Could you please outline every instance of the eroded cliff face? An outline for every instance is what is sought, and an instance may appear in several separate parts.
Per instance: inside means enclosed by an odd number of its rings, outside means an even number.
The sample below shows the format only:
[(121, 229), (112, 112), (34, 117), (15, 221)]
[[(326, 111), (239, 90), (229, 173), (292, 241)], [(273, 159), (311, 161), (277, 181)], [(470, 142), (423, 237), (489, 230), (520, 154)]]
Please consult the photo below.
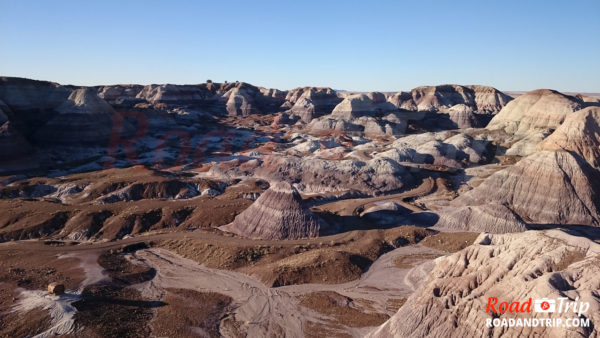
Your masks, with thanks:
[[(459, 336), (522, 337), (544, 336), (551, 337), (595, 337), (598, 333), (597, 328), (600, 322), (600, 298), (596, 292), (600, 287), (600, 281), (597, 277), (600, 272), (600, 245), (582, 237), (572, 236), (557, 230), (545, 231), (530, 231), (514, 234), (483, 234), (470, 246), (456, 253), (436, 259), (434, 267), (422, 285), (387, 322), (369, 334), (368, 337), (455, 337)], [(495, 297), (501, 302), (525, 302), (529, 299), (566, 297), (569, 302), (577, 301), (588, 303), (589, 307), (580, 318), (589, 320), (591, 325), (587, 327), (546, 327), (542, 325), (535, 327), (490, 327), (485, 323), (487, 319), (561, 318), (565, 324), (568, 318), (578, 318), (572, 309), (562, 313), (535, 313), (532, 303), (532, 312), (518, 313), (497, 313), (485, 312), (490, 297)]]

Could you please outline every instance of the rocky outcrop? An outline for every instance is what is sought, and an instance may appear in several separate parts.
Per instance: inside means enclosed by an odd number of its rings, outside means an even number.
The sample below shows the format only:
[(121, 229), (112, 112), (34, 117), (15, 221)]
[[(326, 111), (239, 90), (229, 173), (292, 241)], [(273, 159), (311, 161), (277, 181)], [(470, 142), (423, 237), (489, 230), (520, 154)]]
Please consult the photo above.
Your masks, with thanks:
[(486, 204), (479, 206), (470, 206), (455, 208), (449, 208), (442, 210), (439, 214), (439, 219), (435, 226), (442, 229), (477, 232), (500, 233), (521, 232), (527, 230), (524, 222), (509, 209), (505, 206), (500, 204)]
[(379, 92), (373, 92), (366, 94), (356, 94), (348, 96), (334, 108), (331, 114), (331, 117), (342, 119), (350, 120), (368, 116), (372, 117), (385, 115), (390, 112), (395, 112), (399, 110), (394, 105), (386, 101), (385, 95)]
[(142, 90), (135, 96), (152, 104), (156, 104), (160, 103), (167, 104), (176, 104), (180, 105), (185, 104), (203, 104), (206, 100), (211, 99), (216, 100), (213, 92), (207, 89), (206, 85), (180, 85), (166, 84), (157, 85), (156, 84), (144, 86)]
[(527, 93), (518, 97), (506, 105), (490, 122), (486, 128), (490, 130), (502, 129), (510, 134), (527, 134), (534, 130), (553, 130), (559, 127), (568, 115), (573, 112), (583, 108), (583, 103), (575, 97), (565, 95), (556, 91), (547, 89), (539, 89)]
[(267, 190), (247, 209), (237, 216), (233, 222), (220, 227), (221, 230), (231, 232), (244, 237), (267, 239), (294, 239), (311, 237), (315, 237), (319, 235), (320, 231), (326, 227), (324, 222), (303, 205), (302, 199), (296, 189), (286, 182), (277, 182)]
[(227, 112), (231, 116), (246, 116), (257, 113), (258, 111), (253, 103), (254, 100), (250, 93), (244, 89), (238, 88), (233, 88), (224, 96), (227, 98), (226, 107)]
[[(582, 237), (571, 236), (558, 230), (538, 231), (510, 234), (481, 234), (473, 245), (451, 255), (437, 259), (432, 271), (423, 280), (419, 277), (417, 290), (407, 300), (400, 310), (385, 323), (370, 333), (368, 337), (563, 337), (596, 337), (600, 326), (600, 300), (596, 292), (600, 287), (600, 281), (597, 277), (600, 272), (600, 245)], [(542, 319), (561, 318), (564, 324), (568, 318), (577, 318), (578, 314), (572, 309), (563, 312), (545, 313), (535, 312), (533, 302), (530, 312), (497, 313), (485, 312), (490, 297), (495, 297), (498, 302), (526, 302), (530, 299), (550, 298), (560, 302), (559, 297), (566, 297), (569, 302), (578, 301), (590, 304), (586, 311), (583, 306), (581, 319), (590, 319), (589, 327), (574, 327), (538, 325), (534, 327), (493, 327), (486, 325), (486, 321), (496, 318), (500, 320), (534, 318)]]
[(115, 112), (112, 106), (98, 96), (96, 91), (92, 88), (82, 88), (74, 91), (69, 95), (68, 99), (59, 105), (55, 110), (61, 114), (82, 114), (86, 115), (101, 114), (114, 114)]
[(286, 96), (286, 100), (291, 106), (290, 110), (291, 114), (298, 116), (303, 122), (308, 123), (313, 119), (330, 113), (337, 104), (342, 100), (333, 89), (329, 88), (307, 87), (302, 88), (297, 88), (288, 92)]
[(110, 104), (116, 107), (127, 108), (131, 109), (136, 104), (145, 101), (145, 99), (137, 97), (138, 95), (145, 87), (140, 85), (113, 85), (111, 86), (101, 86), (97, 87), (98, 92), (98, 96), (106, 101)]
[(447, 112), (449, 116), (450, 121), (456, 124), (456, 128), (461, 129), (483, 127), (487, 124), (486, 118), (482, 117), (481, 114), (476, 114), (473, 110), (473, 108), (464, 104), (458, 104), (449, 108)]
[(600, 164), (600, 107), (590, 107), (579, 111), (569, 114), (559, 128), (538, 145), (538, 150), (549, 150), (554, 151), (561, 150), (570, 151), (578, 154), (584, 158), (591, 164), (597, 168)]
[(600, 195), (600, 175), (590, 165), (578, 156), (568, 152), (560, 152), (542, 151), (529, 156), (512, 166), (497, 172), (486, 179), (477, 187), (461, 196), (451, 203), (455, 206), (466, 206), (481, 205), (489, 203), (505, 204), (525, 221), (529, 223), (598, 225), (600, 220), (599, 207)]

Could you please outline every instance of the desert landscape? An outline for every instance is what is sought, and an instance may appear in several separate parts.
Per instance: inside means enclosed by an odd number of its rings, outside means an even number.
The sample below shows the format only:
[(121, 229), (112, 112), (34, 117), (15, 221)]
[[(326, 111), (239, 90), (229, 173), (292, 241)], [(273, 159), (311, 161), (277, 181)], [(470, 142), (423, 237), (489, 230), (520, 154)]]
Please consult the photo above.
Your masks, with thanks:
[[(14, 77), (0, 77), (0, 337), (86, 337), (220, 337), (521, 337), (597, 337), (600, 317), (600, 95), (540, 89), (526, 92), (505, 92), (483, 85), (430, 85), (399, 92), (347, 92), (324, 87), (304, 87), (283, 91), (239, 82), (223, 83), (78, 86)], [(488, 312), (490, 298), (516, 302), (531, 298), (562, 298), (587, 305), (571, 312)], [(575, 315), (583, 324), (576, 326), (507, 327), (486, 324), (486, 319), (569, 319)]]
[(410, 1), (288, 1), (0, 0), (0, 338), (190, 338), (600, 338), (600, 57), (600, 0)]

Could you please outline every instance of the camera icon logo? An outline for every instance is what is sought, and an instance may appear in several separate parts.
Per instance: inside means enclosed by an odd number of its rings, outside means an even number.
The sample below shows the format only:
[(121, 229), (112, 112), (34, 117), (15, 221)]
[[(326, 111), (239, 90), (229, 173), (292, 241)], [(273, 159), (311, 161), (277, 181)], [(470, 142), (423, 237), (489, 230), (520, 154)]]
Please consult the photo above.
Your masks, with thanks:
[(540, 299), (538, 299), (534, 301), (534, 311), (536, 312), (547, 313), (551, 313), (555, 312), (556, 308), (556, 303), (554, 299), (544, 298)]

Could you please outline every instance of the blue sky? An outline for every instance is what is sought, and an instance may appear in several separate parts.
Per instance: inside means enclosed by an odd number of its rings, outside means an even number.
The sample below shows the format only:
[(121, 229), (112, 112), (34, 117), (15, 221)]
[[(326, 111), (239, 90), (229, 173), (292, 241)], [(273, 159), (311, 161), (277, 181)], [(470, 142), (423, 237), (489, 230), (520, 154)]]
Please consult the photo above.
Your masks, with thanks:
[(217, 82), (239, 80), (262, 86), (289, 89), (299, 86), (328, 86), (336, 89), (393, 91), (410, 89), (419, 85), (451, 83), (492, 85), (502, 90), (525, 90), (549, 88), (565, 91), (600, 92), (600, 1), (341, 1), (117, 1), (60, 1), (0, 0), (0, 74), (56, 81), (65, 84), (87, 85), (125, 83), (199, 83), (209, 79)]

